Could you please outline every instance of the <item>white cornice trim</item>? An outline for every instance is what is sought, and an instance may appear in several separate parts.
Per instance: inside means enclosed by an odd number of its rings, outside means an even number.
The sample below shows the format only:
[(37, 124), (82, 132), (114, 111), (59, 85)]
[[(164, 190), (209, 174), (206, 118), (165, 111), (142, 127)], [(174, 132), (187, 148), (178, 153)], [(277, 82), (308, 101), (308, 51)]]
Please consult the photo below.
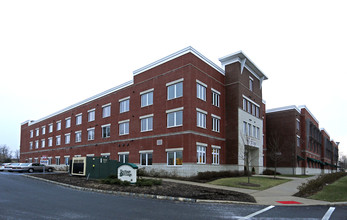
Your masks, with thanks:
[(318, 125), (319, 123), (319, 122), (316, 118), (307, 107), (306, 105), (302, 105), (298, 106), (299, 109), (303, 109), (303, 108), (307, 110), (307, 111), (317, 123)]
[(22, 125), (28, 123), (28, 126), (38, 123), (42, 121), (60, 114), (77, 107), (92, 101), (104, 96), (122, 89), (129, 86), (133, 84), (133, 80), (126, 82), (117, 86), (112, 88), (93, 96), (82, 101), (67, 107), (59, 111), (47, 116), (35, 121), (29, 120), (25, 122), (22, 123)]
[(192, 47), (190, 46), (167, 56), (154, 62), (147, 65), (132, 72), (134, 76), (153, 68), (169, 61), (188, 53), (192, 53), (193, 54), (209, 65), (213, 68), (215, 69), (223, 75), (225, 75), (224, 70), (221, 68), (216, 64), (207, 58), (199, 52)]
[(300, 115), (301, 113), (301, 112), (295, 105), (291, 105), (291, 106), (280, 107), (278, 108), (268, 109), (267, 108), (266, 113), (270, 113), (283, 111), (290, 110), (296, 110)]

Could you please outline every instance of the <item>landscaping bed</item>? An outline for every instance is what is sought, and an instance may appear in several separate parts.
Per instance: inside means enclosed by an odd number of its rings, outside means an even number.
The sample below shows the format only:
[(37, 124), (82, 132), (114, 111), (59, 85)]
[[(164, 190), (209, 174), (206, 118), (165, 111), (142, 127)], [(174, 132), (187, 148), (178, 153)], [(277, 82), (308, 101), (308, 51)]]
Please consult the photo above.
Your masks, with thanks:
[(195, 199), (212, 200), (227, 200), (232, 201), (251, 202), (256, 203), (255, 199), (250, 195), (238, 192), (232, 191), (215, 189), (184, 184), (173, 183), (169, 182), (162, 181), (162, 185), (146, 186), (139, 186), (133, 185), (127, 186), (108, 184), (101, 183), (101, 180), (93, 180), (91, 179), (87, 180), (86, 177), (72, 176), (66, 173), (61, 174), (33, 174), (33, 176), (54, 181), (76, 186), (90, 188), (113, 191), (155, 195), (175, 197), (179, 197)]

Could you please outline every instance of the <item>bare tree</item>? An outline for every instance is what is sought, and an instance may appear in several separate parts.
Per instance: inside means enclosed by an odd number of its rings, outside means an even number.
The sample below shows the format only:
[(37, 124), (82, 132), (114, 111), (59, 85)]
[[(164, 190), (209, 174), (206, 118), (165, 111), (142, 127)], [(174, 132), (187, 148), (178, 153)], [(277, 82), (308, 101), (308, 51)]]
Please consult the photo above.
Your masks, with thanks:
[(239, 143), (241, 148), (241, 150), (239, 147), (239, 153), (238, 157), (242, 160), (243, 160), (246, 167), (246, 172), (248, 179), (248, 183), (250, 183), (250, 176), (251, 174), (250, 169), (250, 165), (252, 160), (251, 155), (251, 147), (248, 143), (247, 136), (240, 132), (240, 136), (241, 142)]
[(274, 174), (274, 178), (276, 178), (277, 168), (277, 163), (281, 160), (282, 154), (280, 147), (280, 138), (278, 134), (276, 133), (274, 133), (269, 136), (267, 144), (268, 148), (267, 148), (269, 151), (269, 155), (270, 159), (274, 162), (274, 167), (275, 169)]
[(14, 160), (15, 158), (18, 162), (20, 159), (20, 150), (18, 149), (16, 149), (14, 153)]
[(339, 166), (340, 164), (341, 169), (347, 170), (347, 159), (346, 155), (342, 155), (339, 161)]
[(6, 145), (0, 145), (0, 162), (5, 163), (3, 162), (7, 163), (5, 162), (11, 162), (11, 152), (8, 146)]

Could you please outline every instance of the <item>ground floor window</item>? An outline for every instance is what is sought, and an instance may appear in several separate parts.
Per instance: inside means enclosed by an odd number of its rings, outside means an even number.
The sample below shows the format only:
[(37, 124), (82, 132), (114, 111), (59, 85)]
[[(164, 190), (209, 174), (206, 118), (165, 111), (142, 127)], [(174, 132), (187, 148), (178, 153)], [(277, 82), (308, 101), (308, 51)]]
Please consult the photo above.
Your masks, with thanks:
[(119, 154), (119, 162), (124, 163), (128, 163), (129, 159), (129, 154)]
[(206, 146), (201, 145), (197, 145), (197, 163), (200, 164), (206, 164)]
[(55, 160), (56, 158), (56, 165), (60, 165), (60, 157), (56, 157)]
[(152, 153), (140, 153), (140, 164), (145, 166), (152, 165)]
[(38, 158), (34, 158), (34, 162), (37, 163), (38, 163)]
[(64, 162), (65, 165), (69, 165), (69, 157), (64, 157), (65, 161)]
[(31, 163), (32, 163), (32, 158), (29, 158), (28, 162)]
[(221, 164), (220, 163), (220, 147), (214, 146), (212, 148), (212, 164), (217, 165)]
[(167, 152), (167, 165), (172, 165), (174, 166), (178, 165), (182, 165), (183, 157), (182, 151), (169, 151), (171, 152)]
[(52, 163), (52, 158), (50, 156), (48, 159), (48, 165), (51, 165)]

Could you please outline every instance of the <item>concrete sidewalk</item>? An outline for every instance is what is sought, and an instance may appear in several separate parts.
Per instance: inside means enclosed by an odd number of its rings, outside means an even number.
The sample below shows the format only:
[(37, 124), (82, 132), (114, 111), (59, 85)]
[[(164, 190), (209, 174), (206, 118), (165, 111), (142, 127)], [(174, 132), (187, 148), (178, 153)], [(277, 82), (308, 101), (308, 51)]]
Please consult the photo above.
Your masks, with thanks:
[[(256, 200), (258, 204), (267, 205), (311, 205), (326, 205), (347, 204), (347, 203), (332, 203), (324, 201), (308, 199), (299, 197), (292, 196), (298, 191), (297, 187), (311, 179), (315, 179), (319, 176), (314, 176), (306, 178), (284, 177), (279, 177), (281, 178), (292, 179), (290, 181), (262, 191), (232, 187), (213, 185), (205, 183), (199, 183), (195, 182), (185, 181), (170, 179), (162, 179), (165, 181), (192, 185), (206, 187), (210, 188), (227, 190), (239, 192), (248, 194), (253, 196)], [(286, 204), (278, 203), (280, 202), (285, 202)], [(289, 204), (288, 203), (293, 203)]]

